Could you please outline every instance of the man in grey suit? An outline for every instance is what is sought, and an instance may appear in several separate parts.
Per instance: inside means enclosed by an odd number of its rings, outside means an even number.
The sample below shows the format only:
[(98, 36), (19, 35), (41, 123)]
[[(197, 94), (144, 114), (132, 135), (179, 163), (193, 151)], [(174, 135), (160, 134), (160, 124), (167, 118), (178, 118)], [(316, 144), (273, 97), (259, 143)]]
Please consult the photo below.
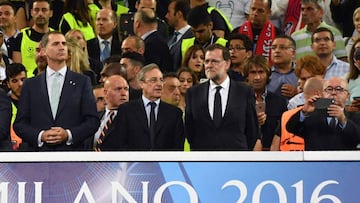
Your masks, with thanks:
[(221, 45), (213, 44), (206, 49), (205, 60), (205, 72), (209, 81), (192, 87), (187, 91), (186, 100), (185, 126), (187, 138), (190, 144), (192, 150), (246, 150), (261, 149), (260, 135), (255, 107), (255, 96), (254, 92), (250, 87), (230, 79), (227, 73), (231, 64), (229, 51)]
[(42, 42), (47, 57), (48, 65), (45, 71), (39, 75), (24, 82), (21, 96), (19, 102), (17, 115), (14, 126), (15, 131), (18, 136), (22, 138), (24, 144), (27, 144), (26, 149), (32, 151), (57, 151), (80, 150), (84, 150), (84, 145), (83, 141), (95, 133), (99, 125), (99, 121), (96, 110), (96, 106), (89, 78), (87, 76), (70, 71), (66, 66), (66, 61), (68, 57), (68, 51), (65, 38), (60, 32), (51, 32), (44, 35)]

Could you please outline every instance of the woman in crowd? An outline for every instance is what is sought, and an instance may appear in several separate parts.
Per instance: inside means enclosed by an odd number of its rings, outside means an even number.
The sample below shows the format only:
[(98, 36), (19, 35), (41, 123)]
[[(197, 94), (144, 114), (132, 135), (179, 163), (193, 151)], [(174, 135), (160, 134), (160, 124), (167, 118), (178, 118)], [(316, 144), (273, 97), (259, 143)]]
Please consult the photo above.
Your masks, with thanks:
[(188, 89), (194, 85), (197, 84), (197, 78), (195, 74), (190, 68), (186, 67), (182, 67), (177, 71), (177, 75), (180, 82), (180, 92), (181, 96), (179, 104), (179, 107), (184, 113), (185, 109), (185, 97), (187, 89)]
[(355, 40), (356, 42), (358, 37), (359, 39), (360, 27), (360, 7), (356, 9), (355, 10), (353, 14), (353, 23), (355, 27), (354, 33), (352, 37), (348, 39), (347, 43), (346, 44), (346, 50), (348, 54), (349, 58), (349, 62), (352, 61), (352, 58), (350, 57), (351, 51), (352, 48), (355, 43)]
[(182, 66), (188, 67), (194, 72), (197, 77), (197, 81), (201, 81), (202, 79), (206, 78), (204, 68), (204, 63), (205, 53), (202, 47), (195, 45), (193, 45), (187, 50), (184, 57)]
[(72, 38), (68, 38), (70, 39), (67, 39), (67, 45), (69, 54), (68, 56), (67, 65), (72, 71), (86, 75), (89, 77), (93, 86), (97, 84), (96, 75), (90, 68), (89, 65), (87, 58), (85, 53), (77, 41)]
[(88, 6), (87, 0), (66, 0), (64, 6), (64, 15), (63, 15), (59, 25), (59, 30), (64, 34), (66, 34), (69, 30), (74, 29), (79, 29), (83, 34), (86, 41), (96, 37), (93, 27), (94, 27), (91, 19), (90, 12)]
[(100, 77), (100, 73), (103, 68), (103, 64), (95, 59), (89, 57), (88, 54), (87, 44), (83, 34), (80, 30), (76, 29), (71, 29), (73, 30), (68, 31), (65, 36), (66, 39), (72, 38), (76, 41), (78, 41), (79, 45), (80, 45), (84, 52), (85, 58), (88, 58), (88, 62), (90, 66), (91, 70), (92, 70), (96, 73), (97, 77), (97, 81), (99, 81)]
[(356, 41), (355, 39), (353, 46), (352, 46), (349, 54), (349, 58), (350, 70), (348, 76), (347, 74), (348, 85), (350, 96), (348, 103), (349, 104), (346, 108), (346, 110), (352, 112), (359, 111), (360, 109), (360, 57), (360, 39), (359, 37)]

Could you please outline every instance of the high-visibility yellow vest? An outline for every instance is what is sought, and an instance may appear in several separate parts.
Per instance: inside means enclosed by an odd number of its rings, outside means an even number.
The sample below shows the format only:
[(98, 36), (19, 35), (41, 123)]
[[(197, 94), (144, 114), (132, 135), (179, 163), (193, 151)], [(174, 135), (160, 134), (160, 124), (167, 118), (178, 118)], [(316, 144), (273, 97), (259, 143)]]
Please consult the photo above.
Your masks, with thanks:
[(212, 11), (215, 10), (221, 15), (227, 26), (229, 30), (229, 34), (233, 29), (233, 26), (232, 25), (228, 19), (222, 12), (223, 11), (221, 11), (215, 7), (209, 6), (207, 10), (210, 15)]
[[(31, 33), (31, 29), (32, 28), (28, 27), (21, 30), (22, 34), (21, 46), (20, 51), (21, 49), (21, 55), (22, 63), (25, 67), (27, 72), (27, 77), (29, 78), (34, 76), (34, 74), (33, 73), (37, 66), (35, 59), (36, 55), (36, 49), (38, 42), (34, 41), (31, 38), (30, 40)], [(48, 29), (51, 31), (53, 31), (52, 27)]]
[[(183, 60), (186, 52), (190, 47), (194, 45), (195, 41), (195, 37), (191, 38), (183, 39), (181, 43), (181, 48), (182, 58)], [(223, 46), (226, 46), (227, 40), (223, 38), (218, 38), (215, 43), (215, 44), (219, 44)]]
[[(87, 41), (96, 37), (94, 30), (90, 23), (88, 23), (85, 25), (83, 25), (83, 23), (75, 19), (73, 15), (69, 12), (68, 12), (64, 14), (61, 20), (59, 25), (61, 25), (64, 20), (68, 23), (71, 29), (76, 29), (80, 30), (83, 34), (85, 38), (86, 42)], [(59, 27), (59, 30), (61, 30), (61, 27)]]
[[(96, 4), (92, 3), (93, 4), (88, 4), (88, 6), (90, 13), (91, 18), (94, 23), (94, 26), (96, 21), (96, 16), (100, 9)], [(128, 13), (129, 10), (130, 9), (122, 5), (118, 4), (117, 5), (116, 16), (120, 16), (122, 14)]]

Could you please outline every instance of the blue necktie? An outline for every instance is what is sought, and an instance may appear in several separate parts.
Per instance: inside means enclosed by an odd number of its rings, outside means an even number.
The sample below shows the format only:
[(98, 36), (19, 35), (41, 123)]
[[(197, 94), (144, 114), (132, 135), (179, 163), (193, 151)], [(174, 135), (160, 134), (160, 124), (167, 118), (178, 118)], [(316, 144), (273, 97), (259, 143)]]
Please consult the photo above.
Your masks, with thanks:
[(104, 48), (101, 54), (101, 58), (100, 59), (102, 63), (106, 58), (108, 58), (110, 56), (110, 52), (109, 41), (104, 40), (102, 43), (104, 44)]
[(168, 45), (170, 50), (172, 46), (174, 46), (177, 41), (177, 36), (181, 33), (177, 31), (175, 31), (172, 38), (170, 39)]

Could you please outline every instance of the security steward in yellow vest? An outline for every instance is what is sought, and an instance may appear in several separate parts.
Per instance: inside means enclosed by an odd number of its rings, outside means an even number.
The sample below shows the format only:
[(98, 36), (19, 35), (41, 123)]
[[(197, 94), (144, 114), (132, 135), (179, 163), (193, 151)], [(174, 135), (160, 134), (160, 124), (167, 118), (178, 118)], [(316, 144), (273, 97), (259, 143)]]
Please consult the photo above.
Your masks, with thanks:
[[(36, 69), (37, 65), (35, 61), (36, 51), (36, 47), (45, 33), (40, 33), (36, 31), (32, 28), (28, 27), (23, 29), (22, 28), (21, 32), (18, 37), (18, 40), (14, 47), (14, 51), (22, 52), (21, 53), (21, 63), (26, 67), (27, 77), (29, 78), (34, 76), (33, 72)], [(50, 31), (53, 31), (53, 29), (49, 28)]]
[(219, 44), (225, 46), (226, 46), (227, 41), (226, 39), (217, 37), (213, 32), (213, 23), (211, 19), (210, 15), (204, 7), (199, 7), (199, 6), (190, 10), (187, 17), (188, 24), (190, 25), (192, 30), (194, 34), (194, 37), (186, 39), (183, 39), (181, 43), (181, 52), (182, 58), (183, 60), (186, 52), (189, 48), (190, 47), (194, 45), (199, 45), (199, 46), (204, 48), (204, 49), (208, 46), (212, 44)]
[[(233, 26), (232, 25), (225, 15), (218, 9), (215, 7), (211, 6), (207, 3), (204, 4), (199, 6), (200, 7), (207, 10), (208, 13), (210, 14), (211, 20), (213, 23), (213, 30), (215, 31), (214, 33), (220, 37), (227, 38), (227, 37), (231, 32), (233, 30)], [(224, 31), (223, 37), (222, 35), (218, 35), (218, 31)]]
[(64, 34), (69, 30), (76, 29), (80, 30), (83, 34), (85, 38), (86, 42), (87, 41), (96, 37), (95, 32), (92, 26), (89, 22), (84, 25), (81, 21), (75, 19), (75, 17), (69, 12), (68, 12), (64, 14), (60, 22), (59, 26), (59, 30)]

